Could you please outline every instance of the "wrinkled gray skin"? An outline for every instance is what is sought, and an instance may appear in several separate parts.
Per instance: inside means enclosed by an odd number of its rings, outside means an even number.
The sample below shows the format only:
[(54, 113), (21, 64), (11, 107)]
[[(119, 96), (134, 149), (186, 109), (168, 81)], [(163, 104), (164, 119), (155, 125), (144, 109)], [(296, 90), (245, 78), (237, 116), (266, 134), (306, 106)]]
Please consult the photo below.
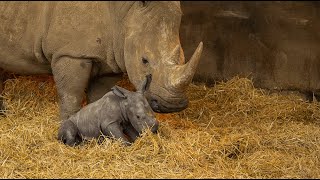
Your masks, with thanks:
[(59, 97), (61, 119), (65, 120), (80, 109), (84, 93), (86, 89), (89, 103), (99, 99), (113, 87), (116, 81), (120, 79), (122, 73), (127, 73), (130, 80), (136, 88), (140, 86), (146, 74), (152, 74), (153, 80), (146, 94), (147, 99), (154, 111), (164, 113), (181, 111), (187, 107), (188, 101), (185, 92), (188, 85), (191, 81), (196, 70), (202, 51), (202, 41), (187, 64), (179, 41), (179, 30), (182, 13), (179, 2), (167, 1), (135, 1), (81, 2), (71, 1), (61, 2), (57, 1), (51, 2), (36, 1), (32, 2), (1, 1), (0, 6), (0, 67), (5, 70), (21, 74), (53, 74)]
[(98, 138), (102, 134), (106, 136), (122, 139), (125, 144), (129, 144), (135, 141), (137, 137), (141, 134), (143, 130), (149, 127), (153, 133), (157, 132), (159, 124), (155, 117), (154, 113), (151, 108), (144, 95), (144, 93), (148, 85), (147, 80), (146, 80), (142, 87), (136, 92), (131, 92), (123, 88), (116, 86), (113, 87), (111, 91), (106, 94), (100, 99), (86, 106), (67, 120), (63, 121), (58, 133), (58, 139), (70, 146), (77, 145), (84, 139)]

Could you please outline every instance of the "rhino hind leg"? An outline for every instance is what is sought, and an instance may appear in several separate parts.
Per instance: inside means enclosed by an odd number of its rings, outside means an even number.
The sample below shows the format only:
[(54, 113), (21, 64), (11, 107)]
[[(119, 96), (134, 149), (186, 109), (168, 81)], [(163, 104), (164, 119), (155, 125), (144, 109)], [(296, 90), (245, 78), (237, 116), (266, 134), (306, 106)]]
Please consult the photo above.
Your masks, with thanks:
[(124, 145), (131, 145), (130, 141), (128, 139), (124, 133), (123, 134), (123, 130), (119, 123), (115, 122), (110, 124), (107, 122), (105, 122), (101, 124), (101, 130), (103, 134), (104, 135), (111, 138), (117, 139), (121, 139)]
[(70, 146), (74, 146), (80, 144), (82, 140), (79, 134), (79, 131), (75, 124), (71, 121), (69, 120), (67, 120), (63, 122), (59, 129), (58, 134), (58, 140), (62, 141), (65, 144)]

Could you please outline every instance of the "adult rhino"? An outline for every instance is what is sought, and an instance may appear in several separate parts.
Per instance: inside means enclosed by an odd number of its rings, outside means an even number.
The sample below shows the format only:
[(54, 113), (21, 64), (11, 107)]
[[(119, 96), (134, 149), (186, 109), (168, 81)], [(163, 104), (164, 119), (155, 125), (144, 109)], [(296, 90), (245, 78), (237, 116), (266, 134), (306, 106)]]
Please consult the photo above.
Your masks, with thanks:
[(0, 2), (0, 67), (5, 70), (21, 74), (52, 74), (56, 83), (60, 106), (60, 116), (63, 121), (80, 109), (84, 92), (87, 88), (88, 101), (92, 102), (100, 98), (122, 77), (118, 74), (126, 73), (135, 87), (139, 87), (147, 74), (151, 74), (153, 80), (146, 94), (149, 103), (154, 111), (164, 113), (181, 111), (187, 107), (188, 101), (185, 94), (186, 86), (191, 82), (200, 58), (203, 46), (201, 42), (190, 60), (186, 64), (179, 38), (179, 30), (182, 13), (179, 2), (146, 1), (108, 2)]

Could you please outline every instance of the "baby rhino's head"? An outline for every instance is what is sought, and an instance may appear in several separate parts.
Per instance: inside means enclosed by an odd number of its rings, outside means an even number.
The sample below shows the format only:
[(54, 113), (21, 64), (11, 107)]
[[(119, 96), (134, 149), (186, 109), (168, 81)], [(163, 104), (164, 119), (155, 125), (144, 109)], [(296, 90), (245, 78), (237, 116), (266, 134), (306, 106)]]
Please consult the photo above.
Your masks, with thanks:
[(118, 86), (114, 86), (112, 89), (113, 93), (118, 96), (124, 98), (124, 99), (121, 103), (122, 110), (122, 114), (128, 119), (137, 132), (140, 133), (146, 128), (150, 128), (153, 133), (157, 132), (159, 126), (159, 122), (156, 120), (155, 115), (146, 98), (144, 95), (144, 93), (148, 87), (150, 83), (151, 79), (151, 75), (149, 75), (136, 92), (132, 92)]

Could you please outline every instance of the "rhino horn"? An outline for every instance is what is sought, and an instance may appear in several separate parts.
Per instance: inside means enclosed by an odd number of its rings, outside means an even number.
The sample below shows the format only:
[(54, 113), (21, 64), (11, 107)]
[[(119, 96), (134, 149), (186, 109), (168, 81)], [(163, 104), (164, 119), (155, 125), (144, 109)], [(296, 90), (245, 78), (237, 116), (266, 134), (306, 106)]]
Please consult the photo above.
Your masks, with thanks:
[[(172, 77), (170, 77), (169, 86), (177, 90), (182, 90), (186, 88), (191, 82), (195, 73), (197, 67), (199, 63), (203, 48), (203, 44), (204, 43), (200, 42), (197, 48), (191, 58), (186, 64), (180, 65), (174, 65), (173, 69), (172, 67), (172, 72), (168, 75)], [(179, 53), (180, 55), (180, 50), (179, 52), (175, 52), (176, 54)], [(173, 51), (177, 51), (176, 49)]]

